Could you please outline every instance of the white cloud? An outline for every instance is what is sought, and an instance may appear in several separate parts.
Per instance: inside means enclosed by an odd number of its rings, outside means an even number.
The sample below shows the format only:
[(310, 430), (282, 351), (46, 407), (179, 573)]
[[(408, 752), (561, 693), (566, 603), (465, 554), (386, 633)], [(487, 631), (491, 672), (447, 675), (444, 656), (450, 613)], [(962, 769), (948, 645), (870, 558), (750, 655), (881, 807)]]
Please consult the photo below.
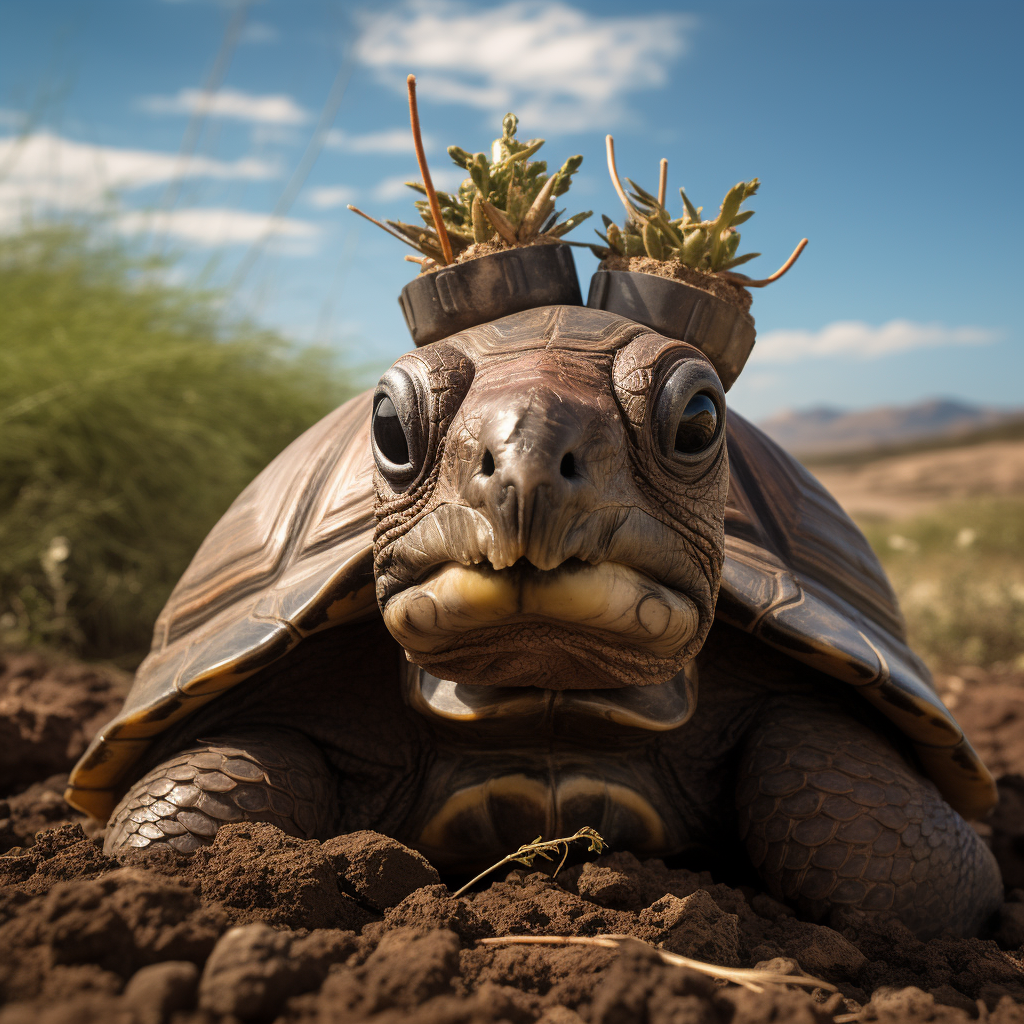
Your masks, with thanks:
[(304, 141), (304, 135), (294, 127), (271, 124), (254, 124), (250, 131), (250, 141), (254, 147), (271, 145), (294, 146)]
[(669, 65), (685, 51), (693, 17), (681, 14), (643, 14), (615, 17), (593, 15), (563, 3), (520, 0), (484, 10), (462, 0), (406, 0), (395, 9), (358, 15), (361, 32), (356, 49), (358, 58), (394, 86), (404, 90), (406, 72), (415, 71), (421, 97), (479, 107), (499, 115), (513, 108), (531, 132), (539, 128), (581, 131), (607, 126), (629, 113), (624, 98), (632, 91), (661, 87), (667, 82)]
[[(372, 197), (377, 200), (389, 201), (401, 198), (409, 198), (411, 202), (424, 197), (416, 193), (407, 186), (406, 182), (419, 179), (418, 174), (392, 176), (382, 179), (372, 191)], [(436, 189), (441, 191), (454, 192), (466, 177), (465, 172), (457, 168), (441, 168), (437, 170), (431, 170), (431, 179)]]
[(17, 227), (24, 215), (66, 211), (85, 211), (98, 209), (111, 191), (136, 189), (168, 182), (178, 177), (189, 178), (204, 177), (231, 180), (266, 180), (280, 175), (276, 165), (252, 157), (228, 162), (197, 156), (183, 164), (177, 154), (102, 146), (78, 142), (44, 131), (21, 137), (0, 138), (0, 166), (6, 169), (0, 181), (0, 230)]
[(840, 321), (829, 324), (817, 331), (791, 330), (769, 331), (758, 339), (750, 360), (752, 365), (760, 363), (789, 363), (804, 359), (837, 356), (852, 356), (864, 359), (873, 359), (913, 349), (953, 345), (973, 345), (993, 342), (1001, 336), (998, 331), (973, 326), (949, 327), (939, 324), (921, 324), (906, 320), (894, 320), (877, 327), (858, 321)]
[(151, 212), (135, 211), (121, 215), (116, 222), (118, 229), (125, 233), (149, 232), (169, 235), (197, 245), (209, 247), (252, 243), (267, 234), (279, 238), (305, 243), (311, 243), (319, 233), (319, 227), (308, 222), (290, 218), (274, 218), (267, 215), (227, 208), (189, 208), (177, 210)]
[(232, 89), (222, 89), (214, 93), (192, 88), (181, 89), (174, 97), (157, 96), (143, 97), (137, 102), (140, 107), (150, 113), (191, 115), (197, 113), (255, 123), (281, 125), (296, 125), (306, 123), (311, 116), (289, 96), (284, 94), (255, 95)]
[(277, 41), (279, 37), (279, 31), (273, 26), (264, 22), (250, 22), (243, 30), (240, 39), (241, 43), (260, 44), (271, 43)]
[(406, 182), (413, 178), (403, 175), (385, 177), (373, 188), (372, 195), (374, 199), (388, 201), (407, 197), (413, 200), (421, 197), (418, 195), (414, 196), (412, 190), (407, 187)]
[(353, 201), (358, 196), (358, 190), (348, 186), (342, 186), (322, 187), (311, 189), (307, 196), (308, 202), (315, 207), (322, 209), (328, 209), (347, 204)]
[[(337, 129), (330, 130), (325, 139), (325, 147), (361, 154), (413, 154), (412, 134), (409, 127), (388, 129), (361, 135), (353, 135)], [(424, 148), (431, 151), (436, 145), (435, 140), (428, 135), (423, 135)]]

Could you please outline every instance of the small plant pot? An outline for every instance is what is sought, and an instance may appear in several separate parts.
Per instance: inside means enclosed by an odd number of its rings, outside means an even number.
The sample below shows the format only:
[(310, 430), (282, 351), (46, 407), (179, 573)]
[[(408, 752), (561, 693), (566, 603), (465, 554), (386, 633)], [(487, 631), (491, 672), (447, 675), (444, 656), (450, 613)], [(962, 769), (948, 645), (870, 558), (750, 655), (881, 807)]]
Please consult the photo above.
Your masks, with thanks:
[(639, 272), (613, 271), (596, 272), (591, 281), (587, 305), (591, 308), (606, 310), (643, 324), (664, 335), (694, 345), (711, 359), (726, 391), (735, 382), (754, 345), (755, 329), (752, 320), (738, 308), (709, 293), (679, 281)]
[(416, 278), (402, 289), (399, 302), (415, 345), (422, 346), (461, 331), (523, 310), (550, 305), (582, 305), (582, 297), (571, 249), (562, 243), (510, 249), (456, 264)]

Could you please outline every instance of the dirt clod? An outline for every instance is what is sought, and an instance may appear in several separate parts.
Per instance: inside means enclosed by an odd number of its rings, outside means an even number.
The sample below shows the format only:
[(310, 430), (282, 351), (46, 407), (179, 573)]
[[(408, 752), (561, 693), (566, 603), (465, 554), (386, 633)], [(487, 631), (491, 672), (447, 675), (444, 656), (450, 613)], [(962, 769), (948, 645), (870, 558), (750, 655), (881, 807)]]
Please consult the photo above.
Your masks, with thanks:
[(86, 665), (33, 652), (0, 654), (0, 794), (6, 794), (59, 773), (68, 772), (80, 756), (96, 731), (118, 711), (131, 683), (131, 675), (112, 668)]
[(136, 1013), (143, 1024), (165, 1024), (174, 1012), (194, 1008), (200, 973), (198, 967), (192, 962), (171, 960), (142, 967), (130, 979), (123, 992), (122, 1003)]
[(233, 923), (256, 921), (296, 928), (360, 928), (371, 917), (352, 898), (341, 891), (337, 874), (319, 842), (287, 836), (272, 824), (242, 822), (222, 826), (211, 845), (184, 859), (187, 871), (195, 878), (204, 898), (222, 903)]
[(232, 928), (221, 937), (207, 961), (199, 986), (199, 1008), (212, 1015), (235, 1017), (245, 1020), (255, 1020), (274, 1016), (288, 997), (319, 988), (331, 964), (343, 962), (358, 946), (355, 933), (337, 930), (320, 930), (311, 936), (301, 937), (288, 930), (276, 930), (262, 922)]
[(423, 886), (441, 884), (438, 872), (423, 855), (388, 837), (372, 831), (363, 831), (331, 839), (324, 843), (322, 849), (335, 871), (342, 879), (342, 888), (358, 900), (379, 911), (396, 906), (412, 893)]

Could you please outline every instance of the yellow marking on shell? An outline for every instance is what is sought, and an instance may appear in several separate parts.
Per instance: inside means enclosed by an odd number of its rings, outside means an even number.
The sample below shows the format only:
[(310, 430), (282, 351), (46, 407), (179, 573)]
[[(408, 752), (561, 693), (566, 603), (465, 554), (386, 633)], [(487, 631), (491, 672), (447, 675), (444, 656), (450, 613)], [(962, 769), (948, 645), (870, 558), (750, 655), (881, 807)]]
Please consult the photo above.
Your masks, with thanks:
[[(86, 754), (72, 772), (65, 798), (71, 805), (102, 820), (108, 818), (116, 802), (114, 795), (123, 775), (142, 755), (149, 746), (151, 738), (190, 715), (217, 696), (260, 670), (259, 666), (250, 671), (230, 674), (215, 670), (204, 673), (186, 684), (186, 689), (179, 691), (181, 706), (157, 721), (150, 719), (150, 709), (143, 708), (114, 723), (95, 739)], [(92, 762), (87, 758), (90, 752), (97, 753), (102, 750), (105, 756)]]
[(69, 785), (64, 792), (64, 798), (67, 803), (78, 810), (100, 821), (106, 821), (112, 813), (116, 805), (116, 801), (112, 791), (108, 789), (94, 790)]
[[(177, 690), (180, 706), (162, 717), (154, 719), (151, 707), (144, 707), (128, 714), (108, 727), (89, 749), (96, 754), (102, 749), (104, 756), (93, 761), (84, 756), (72, 773), (65, 798), (73, 806), (102, 820), (109, 816), (116, 802), (115, 795), (122, 777), (148, 748), (150, 739), (190, 715), (220, 694), (236, 686), (265, 667), (261, 662), (248, 669), (239, 668), (253, 656), (253, 651), (247, 650), (187, 679)], [(364, 615), (368, 607), (375, 607), (372, 583), (332, 604), (327, 626), (340, 625)], [(293, 634), (289, 650), (299, 642), (299, 637), (288, 623), (281, 623)]]
[(326, 609), (327, 619), (322, 625), (303, 635), (309, 635), (336, 626), (350, 623), (367, 616), (371, 612), (376, 614), (377, 608), (374, 583), (370, 582), (363, 587), (346, 595), (342, 598), (331, 603)]
[[(71, 775), (65, 798), (71, 805), (102, 820), (109, 816), (115, 802), (114, 785), (126, 766), (130, 766), (139, 758), (149, 745), (149, 739), (116, 739), (116, 729), (111, 731), (95, 739)], [(99, 808), (99, 814), (92, 809)], [(109, 803), (109, 809), (103, 812)]]
[(631, 849), (663, 854), (669, 846), (663, 820), (651, 803), (633, 788), (595, 776), (572, 773), (553, 785), (519, 773), (495, 777), (460, 790), (450, 796), (423, 828), (416, 844), (418, 848), (442, 856), (456, 845), (455, 839), (476, 828), (482, 841), (493, 832), (493, 804), (499, 803), (507, 830), (510, 804), (519, 804), (521, 818), (534, 817), (532, 828), (542, 822), (545, 835), (555, 835), (574, 830), (587, 821), (592, 821), (602, 831), (608, 827), (609, 810), (621, 829), (624, 812)]
[(564, 813), (562, 806), (572, 800), (602, 798), (633, 814), (637, 818), (648, 837), (647, 841), (634, 846), (636, 850), (662, 852), (668, 847), (663, 819), (648, 800), (635, 790), (624, 785), (586, 776), (574, 776), (557, 785), (556, 798), (560, 816)]
[(969, 773), (965, 766), (956, 762), (949, 747), (931, 747), (924, 744), (914, 744), (915, 750), (928, 776), (933, 780), (948, 803), (965, 819), (983, 819), (999, 801), (995, 780), (967, 741), (963, 739), (960, 754), (964, 761), (972, 765), (974, 771)]
[(470, 813), (485, 818), (489, 815), (488, 804), (492, 798), (519, 800), (525, 803), (533, 804), (541, 816), (545, 816), (550, 797), (550, 791), (547, 785), (521, 774), (514, 774), (491, 779), (457, 791), (449, 797), (439, 810), (424, 827), (418, 841), (419, 845), (436, 849), (443, 849), (449, 846), (448, 830), (462, 817)]
[[(231, 666), (237, 666), (243, 659), (239, 657), (228, 660), (215, 667), (205, 671), (186, 681), (181, 688), (181, 693), (192, 698), (204, 696), (211, 698), (234, 687), (265, 667), (261, 665), (246, 671), (232, 670)], [(193, 709), (200, 705), (192, 705)]]

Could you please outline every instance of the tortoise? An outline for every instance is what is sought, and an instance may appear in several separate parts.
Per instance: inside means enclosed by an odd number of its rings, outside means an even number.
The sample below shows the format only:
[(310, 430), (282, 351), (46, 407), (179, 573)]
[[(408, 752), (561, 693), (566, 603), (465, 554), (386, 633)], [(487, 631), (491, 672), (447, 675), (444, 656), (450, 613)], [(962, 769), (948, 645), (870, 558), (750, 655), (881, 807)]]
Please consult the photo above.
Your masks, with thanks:
[(134, 848), (195, 850), (228, 821), (265, 821), (309, 839), (374, 828), (417, 848), (445, 872), (477, 870), (529, 840), (595, 826), (612, 846), (644, 856), (740, 851), (771, 893), (817, 921), (841, 907), (897, 916), (922, 937), (943, 929), (973, 934), (1002, 899), (999, 872), (990, 853), (964, 819), (984, 815), (995, 803), (993, 779), (937, 696), (925, 666), (908, 647), (896, 598), (865, 538), (811, 474), (726, 404), (721, 376), (701, 349), (610, 311), (549, 304), (473, 326), (401, 356), (376, 386), (321, 420), (276, 458), (239, 497), (204, 542), (158, 619), (153, 644), (120, 714), (99, 734), (72, 773), (67, 800), (109, 824), (105, 849), (116, 856)]

